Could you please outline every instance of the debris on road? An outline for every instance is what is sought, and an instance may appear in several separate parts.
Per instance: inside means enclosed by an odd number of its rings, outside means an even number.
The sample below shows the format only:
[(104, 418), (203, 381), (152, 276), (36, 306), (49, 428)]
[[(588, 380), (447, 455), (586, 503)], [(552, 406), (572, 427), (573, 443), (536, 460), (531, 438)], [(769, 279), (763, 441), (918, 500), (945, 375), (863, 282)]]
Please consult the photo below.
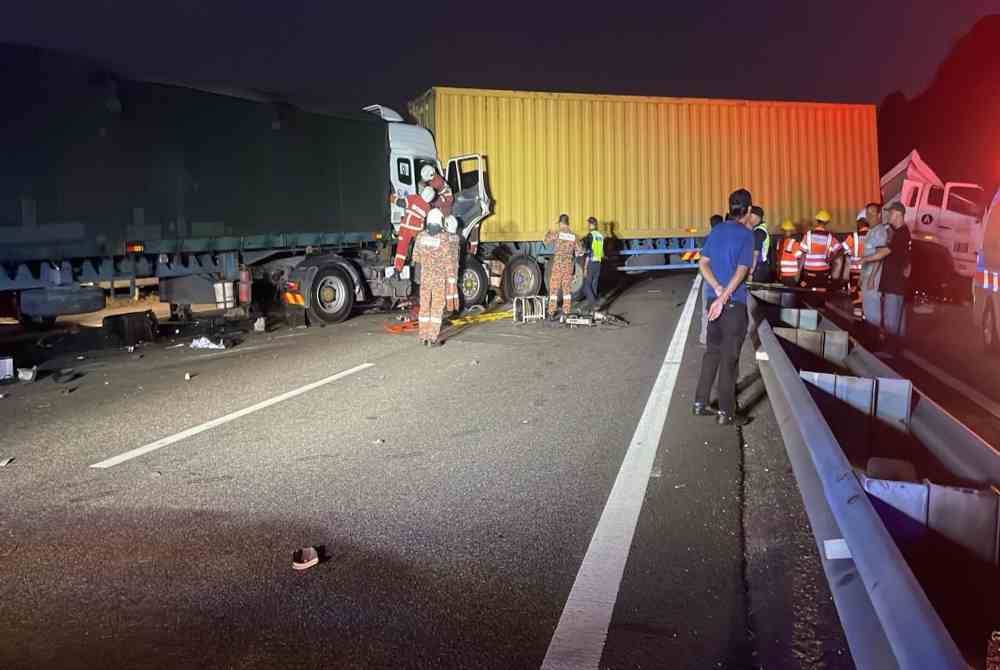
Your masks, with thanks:
[(139, 360), (143, 359), (144, 355), (142, 354), (133, 354), (131, 357), (132, 360)]
[(66, 387), (68, 388), (63, 388), (60, 392), (60, 394), (64, 396), (68, 396), (69, 395), (77, 390), (77, 387)]
[(260, 333), (266, 332), (266, 317), (259, 317), (254, 323), (254, 331)]
[(18, 379), (23, 382), (34, 382), (37, 377), (37, 366), (33, 366), (32, 368), (18, 368)]
[(219, 350), (223, 350), (227, 347), (221, 342), (217, 344), (213, 342), (206, 337), (202, 336), (193, 340), (189, 348), (196, 349)]
[(86, 360), (86, 357), (82, 355), (80, 355), (76, 357), (76, 360), (81, 361)]
[(299, 549), (294, 552), (292, 566), (296, 570), (305, 570), (318, 564), (320, 559), (319, 553), (315, 547), (310, 546)]
[(479, 366), (480, 364), (481, 363), (477, 360), (473, 360), (470, 364), (472, 366)]
[(385, 439), (379, 438), (375, 440), (374, 439), (373, 444), (380, 445), (385, 444)]
[(1, 460), (0, 461), (0, 467), (5, 467), (12, 463), (15, 459), (12, 457), (8, 457)]
[(187, 372), (184, 376), (185, 381), (190, 381), (196, 377), (197, 375), (193, 373)]
[(174, 345), (166, 347), (166, 349), (175, 349), (182, 348), (186, 346), (184, 343), (179, 343)]

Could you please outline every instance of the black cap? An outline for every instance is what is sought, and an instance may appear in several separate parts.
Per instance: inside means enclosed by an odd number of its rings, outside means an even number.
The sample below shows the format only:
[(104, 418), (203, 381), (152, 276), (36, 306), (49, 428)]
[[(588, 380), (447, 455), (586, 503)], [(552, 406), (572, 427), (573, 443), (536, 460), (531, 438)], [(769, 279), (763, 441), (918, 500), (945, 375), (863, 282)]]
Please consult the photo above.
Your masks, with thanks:
[(598, 221), (595, 217), (592, 216), (588, 217), (587, 222), (588, 224), (597, 225)]
[(871, 207), (875, 207), (879, 209), (882, 209), (883, 205), (879, 202), (870, 202), (865, 205), (865, 209), (867, 209)]
[(763, 208), (759, 206), (755, 205), (750, 208), (750, 213), (759, 216), (763, 222), (765, 216)]
[(752, 204), (752, 197), (750, 192), (745, 189), (740, 189), (733, 192), (729, 197), (729, 209), (730, 213), (736, 213), (743, 214), (747, 212)]
[(718, 214), (714, 214), (710, 219), (710, 228), (713, 228), (724, 221), (724, 217)]
[(565, 223), (569, 224), (569, 215), (564, 213), (559, 215), (559, 222), (560, 224)]
[(887, 209), (889, 211), (897, 211), (905, 215), (906, 211), (906, 207), (902, 203), (897, 201), (889, 205)]

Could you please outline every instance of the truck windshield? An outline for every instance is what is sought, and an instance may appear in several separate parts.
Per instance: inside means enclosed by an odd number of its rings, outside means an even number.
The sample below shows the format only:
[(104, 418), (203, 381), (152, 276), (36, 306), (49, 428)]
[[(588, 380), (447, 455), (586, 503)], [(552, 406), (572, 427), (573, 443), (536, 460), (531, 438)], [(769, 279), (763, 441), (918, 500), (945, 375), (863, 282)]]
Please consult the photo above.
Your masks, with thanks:
[(976, 218), (978, 219), (983, 213), (983, 204), (981, 203), (982, 191), (978, 189), (967, 188), (961, 189), (953, 188), (949, 193), (947, 208), (950, 211), (965, 216)]

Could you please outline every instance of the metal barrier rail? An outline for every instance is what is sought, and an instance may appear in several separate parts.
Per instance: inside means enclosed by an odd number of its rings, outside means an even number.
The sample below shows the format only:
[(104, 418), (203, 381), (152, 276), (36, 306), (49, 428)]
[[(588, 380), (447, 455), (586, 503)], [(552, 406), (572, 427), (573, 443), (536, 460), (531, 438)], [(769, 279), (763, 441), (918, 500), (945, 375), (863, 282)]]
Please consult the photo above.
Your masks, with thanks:
[[(930, 668), (964, 668), (968, 666), (869, 500), (835, 437), (768, 323), (762, 320), (757, 330), (766, 358), (760, 364), (768, 395), (785, 416), (779, 419), (796, 478), (806, 504), (830, 586), (856, 664), (861, 668), (897, 667), (903, 670)], [(846, 559), (830, 559), (824, 549), (826, 540), (835, 539), (824, 534), (839, 530), (849, 549), (852, 563), (861, 579), (868, 602), (864, 602), (850, 587), (852, 580), (838, 562)], [(803, 468), (804, 461), (801, 446), (808, 454), (816, 478), (810, 481), (808, 469)], [(816, 479), (822, 490), (822, 500), (818, 495)], [(871, 630), (873, 622), (881, 631)]]

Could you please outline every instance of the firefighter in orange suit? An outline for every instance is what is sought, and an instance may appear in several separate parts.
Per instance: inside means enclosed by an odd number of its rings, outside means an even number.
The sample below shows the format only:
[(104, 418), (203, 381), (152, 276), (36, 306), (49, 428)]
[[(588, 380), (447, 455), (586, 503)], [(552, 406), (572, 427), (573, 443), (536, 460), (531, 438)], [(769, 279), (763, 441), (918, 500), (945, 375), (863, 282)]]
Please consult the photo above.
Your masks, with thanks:
[(458, 312), (460, 307), (458, 280), (461, 251), (461, 237), (458, 233), (458, 222), (454, 216), (448, 215), (445, 219), (445, 229), (448, 236), (449, 244), (450, 260), (448, 268), (446, 302), (445, 310), (451, 312)]
[(833, 218), (828, 211), (822, 209), (817, 212), (813, 228), (807, 232), (802, 241), (802, 249), (804, 253), (804, 259), (800, 285), (804, 287), (819, 288), (825, 289), (830, 285), (831, 260), (841, 250), (841, 245), (833, 235), (826, 228)]
[(419, 337), (424, 345), (439, 346), (439, 336), (442, 326), (447, 288), (447, 281), (451, 257), (448, 236), (442, 226), (444, 218), (439, 209), (433, 209), (428, 213), (425, 229), (417, 236), (414, 246), (414, 262), (420, 264), (420, 284)]
[(423, 188), (420, 193), (407, 196), (405, 213), (399, 229), (394, 260), (394, 268), (397, 273), (402, 269), (407, 260), (411, 240), (423, 230), (425, 220), (431, 208), (430, 204), (435, 198), (435, 191), (429, 186)]
[(432, 165), (426, 164), (421, 169), (421, 180), (427, 185), (434, 189), (437, 196), (431, 203), (433, 207), (441, 210), (442, 214), (446, 217), (450, 216), (454, 202), (454, 196), (451, 188)]
[(555, 319), (559, 297), (562, 297), (562, 310), (567, 316), (570, 312), (572, 299), (572, 281), (574, 269), (574, 259), (579, 249), (579, 242), (577, 237), (570, 227), (568, 214), (560, 214), (558, 231), (549, 231), (546, 235), (544, 240), (546, 245), (554, 244), (554, 255), (550, 261), (553, 265), (549, 280), (549, 292), (548, 313), (549, 319)]
[(798, 283), (801, 270), (801, 258), (803, 254), (801, 242), (802, 235), (798, 233), (795, 225), (790, 219), (786, 219), (781, 226), (784, 236), (779, 245), (779, 278), (782, 283), (792, 285)]

